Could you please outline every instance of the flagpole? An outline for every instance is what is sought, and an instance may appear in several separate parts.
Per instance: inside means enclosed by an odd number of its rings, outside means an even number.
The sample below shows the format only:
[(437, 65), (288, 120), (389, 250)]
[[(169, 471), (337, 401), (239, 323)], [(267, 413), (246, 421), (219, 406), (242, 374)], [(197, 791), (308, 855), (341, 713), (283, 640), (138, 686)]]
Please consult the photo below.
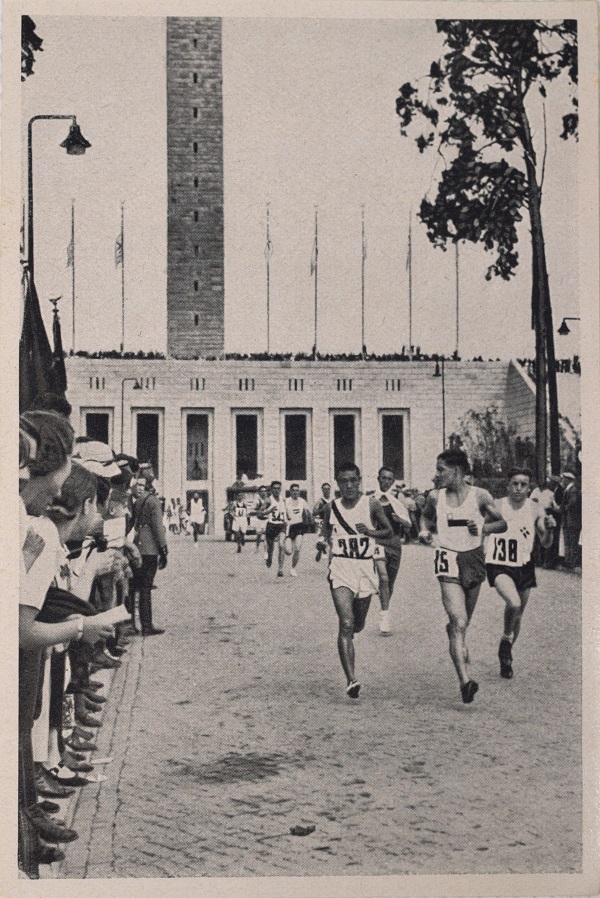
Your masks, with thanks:
[(72, 347), (73, 355), (75, 352), (75, 296), (76, 286), (75, 263), (75, 216), (74, 214), (75, 202), (72, 198), (71, 217), (71, 256), (72, 278)]
[(412, 324), (412, 214), (410, 211), (409, 214), (408, 252), (408, 257), (407, 261), (408, 265), (409, 291), (409, 356), (412, 361), (413, 353)]
[(270, 354), (270, 233), (269, 202), (266, 205), (266, 235), (267, 239), (266, 248), (266, 303), (267, 325), (267, 354)]
[(121, 345), (120, 352), (124, 353), (125, 331), (125, 272), (124, 267), (125, 256), (124, 247), (124, 202), (122, 202), (121, 209), (121, 320)]
[(315, 205), (315, 231), (314, 254), (315, 258), (314, 265), (315, 289), (314, 298), (314, 357), (316, 360), (317, 352), (317, 346), (318, 326), (317, 322), (318, 298), (318, 207)]
[(455, 262), (456, 284), (456, 343), (455, 350), (456, 358), (459, 358), (459, 248), (458, 241), (455, 245)]
[(361, 353), (363, 360), (366, 354), (365, 333), (365, 260), (366, 256), (365, 247), (365, 209), (364, 204), (361, 206), (362, 222), (362, 248), (361, 271), (361, 334), (362, 338), (361, 347)]

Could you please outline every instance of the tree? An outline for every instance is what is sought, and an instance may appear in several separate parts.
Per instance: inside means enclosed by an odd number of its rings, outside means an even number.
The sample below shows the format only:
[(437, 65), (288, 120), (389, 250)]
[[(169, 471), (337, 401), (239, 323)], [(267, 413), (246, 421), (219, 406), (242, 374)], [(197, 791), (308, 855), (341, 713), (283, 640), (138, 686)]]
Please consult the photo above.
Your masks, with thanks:
[[(570, 109), (563, 117), (561, 138), (578, 137), (578, 102), (573, 88), (578, 84), (577, 23), (573, 20), (550, 22), (535, 20), (437, 20), (437, 30), (444, 35), (445, 55), (431, 64), (426, 98), (410, 82), (402, 85), (395, 105), (404, 137), (415, 120), (426, 126), (415, 138), (420, 153), (435, 145), (445, 164), (433, 202), (424, 197), (419, 213), (433, 245), (445, 249), (448, 242), (482, 242), (486, 251), (496, 255), (485, 276), (509, 279), (518, 267), (518, 225), (528, 213), (532, 247), (532, 323), (536, 341), (536, 476), (545, 479), (547, 462), (548, 416), (550, 423), (550, 460), (553, 473), (560, 472), (560, 439), (552, 312), (541, 211), (546, 152), (545, 102), (548, 85), (562, 75), (571, 87)], [(540, 164), (534, 145), (529, 111), (536, 92), (542, 103), (544, 145)]]
[(35, 30), (36, 26), (32, 19), (28, 16), (24, 15), (22, 17), (22, 42), (21, 65), (21, 80), (24, 81), (29, 76), (33, 74), (33, 67), (36, 52), (43, 52), (42, 46), (43, 40), (37, 35)]
[(515, 447), (516, 431), (501, 419), (497, 406), (491, 405), (483, 411), (470, 410), (459, 421), (460, 433), (453, 435), (460, 440), (462, 450), (467, 452), (472, 464), (473, 473), (478, 481), (504, 478), (509, 470), (515, 463)]

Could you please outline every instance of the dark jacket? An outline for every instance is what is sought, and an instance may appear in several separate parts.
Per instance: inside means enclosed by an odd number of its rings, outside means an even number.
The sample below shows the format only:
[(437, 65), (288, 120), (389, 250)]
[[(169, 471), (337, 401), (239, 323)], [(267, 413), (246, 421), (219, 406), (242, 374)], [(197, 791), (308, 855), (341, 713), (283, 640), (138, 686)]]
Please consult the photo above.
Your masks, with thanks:
[(160, 550), (167, 546), (166, 532), (163, 522), (162, 506), (159, 498), (154, 492), (148, 492), (136, 500), (134, 505), (133, 516), (135, 532), (135, 543), (138, 547), (142, 556), (160, 556)]
[(580, 530), (582, 523), (582, 504), (581, 493), (578, 485), (574, 483), (566, 488), (563, 495), (561, 507), (562, 515), (562, 524), (565, 529)]

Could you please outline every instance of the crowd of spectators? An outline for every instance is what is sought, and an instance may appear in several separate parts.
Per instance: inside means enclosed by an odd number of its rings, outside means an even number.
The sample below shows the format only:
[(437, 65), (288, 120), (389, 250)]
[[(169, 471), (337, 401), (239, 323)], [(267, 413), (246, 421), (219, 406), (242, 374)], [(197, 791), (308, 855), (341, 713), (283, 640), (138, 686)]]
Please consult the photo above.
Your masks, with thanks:
[(167, 565), (167, 545), (161, 504), (153, 488), (154, 474), (149, 465), (140, 465), (135, 458), (123, 454), (115, 456), (108, 445), (76, 435), (69, 421), (71, 408), (63, 397), (45, 393), (19, 419), (19, 502), (20, 566), (19, 621), (18, 860), (21, 877), (38, 879), (40, 866), (64, 859), (60, 846), (75, 840), (79, 834), (64, 824), (65, 800), (87, 784), (108, 779), (93, 759), (97, 729), (101, 728), (107, 678), (99, 672), (120, 667), (132, 635), (139, 633), (134, 616), (138, 597), (141, 634), (147, 637), (165, 632), (152, 624), (152, 591), (157, 569)]

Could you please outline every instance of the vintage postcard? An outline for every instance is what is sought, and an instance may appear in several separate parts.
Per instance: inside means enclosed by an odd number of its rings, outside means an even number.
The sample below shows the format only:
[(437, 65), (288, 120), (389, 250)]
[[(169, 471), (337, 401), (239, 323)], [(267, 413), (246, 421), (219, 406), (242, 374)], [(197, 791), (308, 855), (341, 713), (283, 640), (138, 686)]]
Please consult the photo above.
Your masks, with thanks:
[(297, 896), (592, 895), (598, 893), (598, 449), (598, 11), (596, 2), (403, 2), (399, 0), (147, 0), (30, 0), (6, 0), (3, 11), (2, 146), (2, 452), (3, 824), (0, 895)]

